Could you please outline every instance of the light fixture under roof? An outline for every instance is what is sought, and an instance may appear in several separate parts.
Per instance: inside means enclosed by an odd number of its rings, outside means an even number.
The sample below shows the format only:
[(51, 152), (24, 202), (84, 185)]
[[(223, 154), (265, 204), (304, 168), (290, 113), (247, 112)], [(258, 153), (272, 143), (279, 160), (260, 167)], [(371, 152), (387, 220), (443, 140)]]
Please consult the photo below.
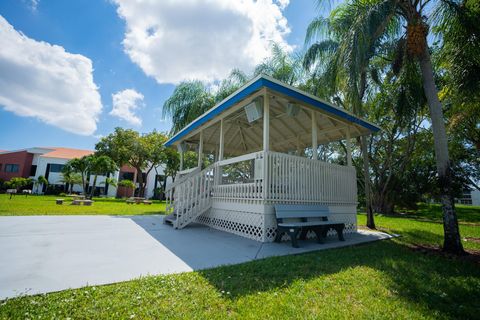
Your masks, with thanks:
[(251, 123), (263, 117), (263, 97), (259, 97), (255, 99), (250, 103), (244, 107), (246, 114), (248, 122)]
[(286, 107), (286, 114), (291, 117), (297, 116), (299, 111), (299, 107), (294, 103), (291, 103), (289, 102)]

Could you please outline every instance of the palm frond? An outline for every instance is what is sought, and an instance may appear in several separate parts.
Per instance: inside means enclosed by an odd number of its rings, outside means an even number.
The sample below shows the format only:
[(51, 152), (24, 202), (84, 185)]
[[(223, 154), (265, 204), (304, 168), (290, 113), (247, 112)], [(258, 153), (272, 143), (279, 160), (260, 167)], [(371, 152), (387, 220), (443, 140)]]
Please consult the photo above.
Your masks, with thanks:
[(315, 39), (321, 39), (327, 37), (330, 31), (330, 20), (326, 18), (322, 17), (317, 17), (308, 25), (305, 38), (305, 44), (307, 45), (310, 43)]

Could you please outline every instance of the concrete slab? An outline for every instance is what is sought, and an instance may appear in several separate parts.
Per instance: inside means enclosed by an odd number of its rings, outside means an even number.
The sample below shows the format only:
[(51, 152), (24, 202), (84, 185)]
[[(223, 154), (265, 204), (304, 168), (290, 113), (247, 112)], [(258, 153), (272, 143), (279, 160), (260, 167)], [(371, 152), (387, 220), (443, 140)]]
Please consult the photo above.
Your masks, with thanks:
[(262, 243), (195, 224), (182, 230), (175, 230), (171, 227), (163, 224), (163, 216), (157, 215), (144, 216), (50, 216), (0, 217), (0, 300), (21, 295), (43, 293), (82, 287), (86, 285), (98, 285), (124, 281), (147, 275), (169, 274), (215, 267), (222, 265), (240, 263), (273, 256), (285, 255), (346, 246), (390, 238), (388, 234), (377, 232), (363, 231), (345, 236), (346, 242), (340, 242), (335, 238), (327, 240), (325, 244), (318, 244), (313, 241), (300, 241), (301, 248), (296, 249), (285, 243)]

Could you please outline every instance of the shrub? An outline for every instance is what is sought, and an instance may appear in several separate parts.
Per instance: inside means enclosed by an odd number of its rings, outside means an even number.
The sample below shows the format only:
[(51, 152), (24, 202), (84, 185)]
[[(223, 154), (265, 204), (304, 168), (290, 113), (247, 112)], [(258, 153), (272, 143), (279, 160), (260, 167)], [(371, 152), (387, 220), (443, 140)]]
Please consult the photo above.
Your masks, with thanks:
[(32, 180), (29, 178), (16, 177), (12, 178), (7, 182), (4, 184), (8, 187), (6, 188), (17, 189), (21, 189), (21, 188), (32, 184)]
[(135, 188), (136, 186), (134, 182), (130, 180), (126, 179), (124, 180), (120, 180), (122, 181), (118, 182), (118, 186), (124, 187), (127, 188)]

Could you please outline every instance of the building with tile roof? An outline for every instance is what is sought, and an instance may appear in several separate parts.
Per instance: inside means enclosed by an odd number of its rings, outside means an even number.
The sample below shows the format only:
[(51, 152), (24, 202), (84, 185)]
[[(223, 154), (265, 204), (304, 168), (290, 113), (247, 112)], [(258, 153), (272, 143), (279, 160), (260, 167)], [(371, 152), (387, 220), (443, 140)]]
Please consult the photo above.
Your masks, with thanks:
[[(69, 160), (93, 154), (94, 150), (89, 150), (59, 147), (34, 147), (24, 149), (9, 151), (0, 150), (0, 180), (7, 181), (14, 177), (18, 177), (31, 178), (37, 180), (39, 176), (44, 176), (49, 182), (50, 189), (63, 190), (64, 186), (61, 173), (64, 166)], [(155, 170), (153, 170), (147, 178), (146, 191), (147, 198), (153, 197), (155, 188), (162, 186), (164, 179), (168, 179), (163, 174), (164, 168), (160, 166)], [(96, 186), (97, 194), (104, 194), (106, 189), (107, 196), (132, 196), (121, 187), (117, 188), (104, 183), (107, 177), (103, 176), (98, 176)], [(119, 181), (125, 179), (136, 181), (138, 175), (135, 169), (125, 165), (111, 176)], [(45, 193), (47, 190), (47, 186), (39, 185), (34, 188), (33, 193)], [(81, 192), (83, 188), (79, 185), (74, 185), (73, 192)], [(93, 181), (93, 176), (90, 179), (90, 188)]]

